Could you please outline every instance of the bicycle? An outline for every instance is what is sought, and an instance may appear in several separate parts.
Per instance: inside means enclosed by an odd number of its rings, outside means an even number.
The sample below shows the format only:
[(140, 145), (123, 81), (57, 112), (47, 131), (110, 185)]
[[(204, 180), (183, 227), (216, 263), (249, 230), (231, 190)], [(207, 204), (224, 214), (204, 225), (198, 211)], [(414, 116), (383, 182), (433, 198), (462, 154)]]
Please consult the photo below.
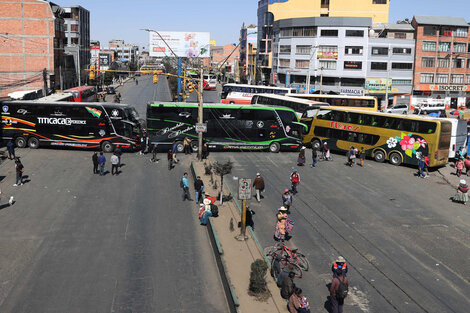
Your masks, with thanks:
[[(289, 264), (293, 265), (294, 269), (293, 270), (296, 274), (302, 276), (302, 270), (308, 271), (309, 265), (307, 258), (302, 253), (298, 252), (298, 249), (290, 249), (282, 242), (279, 243), (276, 243), (273, 247), (269, 247), (265, 254), (268, 258), (272, 258), (271, 259), (272, 266), (277, 257), (280, 264), (285, 268), (287, 268)], [(274, 266), (271, 267), (274, 268)]]

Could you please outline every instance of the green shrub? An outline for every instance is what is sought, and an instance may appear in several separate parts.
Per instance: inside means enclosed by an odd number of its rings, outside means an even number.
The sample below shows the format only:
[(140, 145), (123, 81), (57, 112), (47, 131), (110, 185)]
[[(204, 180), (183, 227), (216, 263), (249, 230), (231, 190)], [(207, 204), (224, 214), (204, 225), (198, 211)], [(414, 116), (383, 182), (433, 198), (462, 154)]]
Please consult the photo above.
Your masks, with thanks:
[(268, 266), (265, 261), (261, 259), (256, 259), (251, 265), (250, 282), (249, 286), (249, 290), (250, 294), (257, 296), (261, 295), (267, 292), (267, 283), (265, 277), (267, 272)]

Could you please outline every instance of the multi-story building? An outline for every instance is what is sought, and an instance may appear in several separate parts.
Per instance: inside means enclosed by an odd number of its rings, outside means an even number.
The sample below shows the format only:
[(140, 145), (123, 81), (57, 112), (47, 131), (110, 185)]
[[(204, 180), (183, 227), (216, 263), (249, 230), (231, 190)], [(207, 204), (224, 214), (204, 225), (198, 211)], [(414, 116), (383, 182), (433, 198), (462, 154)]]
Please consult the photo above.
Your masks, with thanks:
[(123, 61), (136, 62), (138, 59), (138, 54), (139, 48), (137, 45), (131, 44), (127, 44), (122, 40), (110, 40), (109, 43), (109, 49), (112, 50), (116, 51), (117, 57), (118, 60)]
[(65, 25), (64, 25), (66, 41), (65, 46), (65, 51), (69, 54), (73, 56), (76, 70), (78, 74), (79, 85), (86, 83), (87, 79), (86, 71), (83, 70), (88, 68), (90, 64), (90, 12), (84, 8), (78, 5), (76, 6), (64, 7), (65, 12), (64, 17)]
[(47, 93), (48, 89), (56, 90), (65, 88), (71, 85), (73, 76), (69, 71), (69, 67), (74, 62), (65, 62), (66, 57), (64, 53), (64, 30), (63, 9), (59, 6), (52, 2), (36, 0), (24, 1), (12, 0), (0, 6), (1, 41), (0, 46), (0, 98), (13, 91), (24, 90), (34, 90), (43, 89), (43, 93)]
[(415, 44), (414, 35), (414, 29), (410, 23), (396, 24), (377, 23), (373, 25), (372, 29), (369, 33), (369, 39), (367, 53), (367, 74), (365, 84), (365, 90), (366, 94), (376, 96), (385, 106), (385, 99), (388, 93), (389, 100), (387, 104), (389, 106), (393, 104), (410, 104), (410, 100), (412, 93), (412, 88)]
[(265, 81), (269, 80), (273, 81), (273, 76), (271, 70), (273, 65), (272, 61), (272, 52), (273, 24), (275, 21), (299, 18), (322, 17), (366, 17), (371, 18), (374, 23), (387, 23), (389, 14), (389, 0), (383, 0), (290, 0), (286, 1), (258, 0), (258, 44), (257, 61), (262, 73), (261, 79)]
[(446, 106), (454, 109), (459, 108), (470, 107), (470, 48), (469, 25), (463, 18), (447, 17), (415, 16), (412, 21), (416, 35), (416, 46), (414, 80), (414, 94), (412, 100), (412, 106), (416, 107), (430, 101), (435, 102), (443, 102)]
[(211, 65), (212, 69), (218, 71), (220, 67), (221, 72), (225, 73), (226, 78), (230, 79), (235, 77), (236, 69), (238, 69), (239, 60), (240, 56), (240, 47), (233, 44), (229, 44), (222, 46), (212, 46), (210, 51), (211, 55)]

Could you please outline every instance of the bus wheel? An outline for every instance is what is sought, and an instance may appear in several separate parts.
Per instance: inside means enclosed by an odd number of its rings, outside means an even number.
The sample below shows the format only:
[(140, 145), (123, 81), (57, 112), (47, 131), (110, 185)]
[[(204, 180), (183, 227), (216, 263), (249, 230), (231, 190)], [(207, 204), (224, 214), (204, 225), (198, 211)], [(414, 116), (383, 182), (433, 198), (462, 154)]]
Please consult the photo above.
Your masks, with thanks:
[(39, 140), (35, 137), (31, 137), (30, 139), (29, 137), (28, 144), (29, 148), (33, 149), (37, 149), (39, 146)]
[(396, 152), (390, 153), (389, 160), (392, 165), (399, 166), (402, 162), (402, 158), (400, 154)]
[(321, 147), (321, 143), (320, 140), (316, 139), (312, 140), (311, 143), (312, 149), (317, 149), (315, 150), (319, 151)]
[(280, 144), (277, 142), (272, 142), (269, 147), (269, 151), (273, 153), (278, 153), (280, 150)]
[(112, 152), (114, 149), (113, 145), (108, 141), (104, 141), (103, 143), (102, 141), (101, 147), (102, 151), (108, 153)]
[(175, 143), (177, 144), (176, 145), (177, 153), (181, 153), (184, 152), (184, 146), (183, 142), (179, 141)]
[(385, 158), (385, 155), (383, 151), (381, 150), (377, 150), (374, 154), (374, 159), (375, 161), (380, 163), (384, 162)]
[(25, 138), (23, 137), (18, 137), (15, 139), (15, 143), (16, 147), (21, 148), (25, 148), (27, 146), (27, 142)]
[(191, 148), (193, 152), (198, 152), (199, 148), (198, 143), (197, 141), (192, 141), (191, 144)]
[(234, 101), (230, 101), (230, 104), (235, 104), (235, 102)]

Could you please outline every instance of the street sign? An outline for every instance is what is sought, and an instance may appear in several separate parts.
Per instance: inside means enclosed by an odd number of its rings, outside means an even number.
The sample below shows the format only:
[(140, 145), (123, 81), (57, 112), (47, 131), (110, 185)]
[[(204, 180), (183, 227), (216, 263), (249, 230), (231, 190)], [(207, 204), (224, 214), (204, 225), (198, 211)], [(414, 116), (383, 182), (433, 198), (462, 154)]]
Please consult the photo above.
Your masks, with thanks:
[(207, 132), (207, 123), (196, 123), (196, 127), (195, 128), (196, 132)]
[(252, 195), (252, 190), (251, 192), (252, 184), (252, 180), (250, 179), (244, 178), (240, 178), (238, 182), (239, 182), (238, 195), (238, 199), (241, 200), (250, 200)]

